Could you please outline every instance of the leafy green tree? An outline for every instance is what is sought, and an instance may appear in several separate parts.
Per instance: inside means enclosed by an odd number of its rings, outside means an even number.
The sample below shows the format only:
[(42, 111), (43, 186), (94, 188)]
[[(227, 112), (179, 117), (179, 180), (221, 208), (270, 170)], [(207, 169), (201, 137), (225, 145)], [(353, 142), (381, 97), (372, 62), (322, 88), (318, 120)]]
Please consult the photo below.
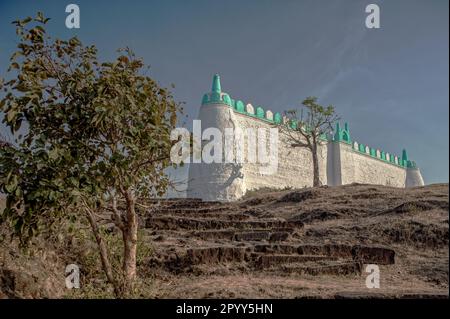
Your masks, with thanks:
[[(150, 77), (145, 76), (144, 64), (128, 49), (119, 50), (118, 58), (110, 63), (99, 63), (95, 46), (85, 46), (75, 37), (67, 41), (53, 39), (46, 34), (45, 27), (49, 19), (38, 13), (36, 18), (28, 18), (14, 22), (19, 39), (18, 50), (12, 55), (9, 71), (10, 79), (0, 84), (4, 92), (0, 105), (5, 123), (15, 137), (14, 144), (4, 144), (0, 152), (0, 188), (7, 195), (6, 207), (0, 216), (0, 222), (9, 221), (15, 234), (25, 243), (57, 221), (82, 217), (88, 221), (98, 246), (103, 270), (118, 296), (123, 296), (130, 292), (136, 277), (136, 260), (138, 221), (135, 203), (143, 197), (163, 195), (170, 182), (164, 171), (170, 165), (171, 131), (176, 125), (177, 115), (181, 108), (167, 89), (162, 88)], [(120, 231), (123, 243), (122, 270), (113, 269), (107, 243), (104, 238), (101, 220), (114, 223)]]
[(287, 140), (291, 147), (299, 147), (308, 149), (311, 153), (313, 166), (313, 187), (321, 186), (319, 171), (318, 150), (321, 145), (325, 145), (327, 141), (326, 137), (333, 130), (333, 125), (339, 118), (335, 113), (335, 108), (331, 105), (325, 107), (317, 103), (317, 97), (307, 97), (302, 103), (302, 108), (290, 110), (284, 112), (284, 120), (278, 125), (280, 132)]

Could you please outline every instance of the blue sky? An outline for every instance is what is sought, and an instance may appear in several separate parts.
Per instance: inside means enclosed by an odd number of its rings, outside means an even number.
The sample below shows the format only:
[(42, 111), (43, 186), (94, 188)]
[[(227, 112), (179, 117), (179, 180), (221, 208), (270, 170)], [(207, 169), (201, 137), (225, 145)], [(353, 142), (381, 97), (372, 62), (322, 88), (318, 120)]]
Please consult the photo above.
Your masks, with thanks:
[[(321, 103), (334, 105), (341, 118), (349, 123), (352, 138), (367, 145), (400, 155), (402, 148), (407, 148), (410, 157), (417, 162), (427, 183), (448, 182), (449, 86), (448, 0), (335, 1), (261, 0), (109, 1), (0, 1), (0, 76), (5, 76), (8, 60), (16, 45), (15, 31), (10, 21), (42, 11), (51, 19), (48, 30), (55, 37), (66, 38), (77, 35), (85, 45), (95, 44), (99, 49), (100, 57), (106, 60), (114, 58), (116, 48), (129, 46), (151, 66), (149, 75), (165, 86), (175, 83), (174, 93), (177, 100), (186, 102), (186, 112), (191, 120), (197, 115), (203, 93), (209, 91), (213, 74), (221, 73), (222, 89), (235, 98), (276, 111), (290, 110), (308, 96), (318, 96)], [(365, 6), (371, 3), (379, 4), (381, 11), (381, 29), (367, 29), (365, 25)], [(65, 6), (70, 3), (78, 4), (81, 11), (81, 28), (68, 30), (65, 26)]]

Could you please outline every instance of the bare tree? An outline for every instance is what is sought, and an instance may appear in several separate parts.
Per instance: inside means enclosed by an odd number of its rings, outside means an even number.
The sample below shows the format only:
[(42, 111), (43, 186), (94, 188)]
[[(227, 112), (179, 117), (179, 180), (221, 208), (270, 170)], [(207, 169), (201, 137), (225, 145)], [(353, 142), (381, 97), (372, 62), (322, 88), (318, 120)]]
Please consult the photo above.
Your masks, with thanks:
[(289, 110), (284, 112), (284, 118), (281, 122), (277, 124), (281, 134), (286, 137), (289, 144), (294, 148), (298, 147), (305, 148), (311, 151), (313, 166), (313, 187), (320, 186), (318, 152), (319, 146), (327, 143), (327, 136), (332, 130), (333, 124), (340, 119), (335, 113), (335, 108), (331, 105), (325, 107), (317, 103), (317, 97), (308, 97), (303, 101), (300, 109)]

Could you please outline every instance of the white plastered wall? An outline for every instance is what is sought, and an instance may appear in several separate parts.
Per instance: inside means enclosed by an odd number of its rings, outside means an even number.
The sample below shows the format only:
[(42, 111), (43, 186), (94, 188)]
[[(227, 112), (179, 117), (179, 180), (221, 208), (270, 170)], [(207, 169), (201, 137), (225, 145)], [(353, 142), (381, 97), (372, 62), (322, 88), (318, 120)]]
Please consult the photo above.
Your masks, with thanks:
[(341, 184), (360, 183), (375, 184), (398, 187), (405, 187), (406, 175), (406, 169), (383, 161), (380, 159), (374, 158), (367, 154), (358, 152), (352, 149), (351, 145), (343, 143), (339, 143), (339, 153), (341, 169), (340, 172), (341, 180)]
[[(189, 169), (189, 175), (187, 196), (201, 198), (205, 200), (219, 200), (228, 201), (235, 200), (241, 197), (249, 190), (264, 188), (277, 188), (282, 189), (288, 187), (299, 188), (312, 186), (313, 178), (313, 169), (311, 153), (307, 148), (293, 148), (286, 142), (286, 138), (279, 133), (278, 154), (278, 165), (275, 174), (264, 174), (260, 169), (262, 164), (245, 162), (241, 164), (225, 163), (199, 164), (191, 163)], [(331, 142), (319, 148), (319, 169), (321, 182), (325, 185), (338, 185), (356, 183), (376, 184), (399, 187), (423, 186), (423, 179), (418, 169), (406, 169), (383, 161), (366, 154), (353, 150), (351, 145), (340, 142)], [(224, 104), (208, 104), (201, 107), (198, 118), (202, 121), (202, 130), (213, 126), (224, 132), (225, 128), (240, 128), (245, 132), (247, 128), (264, 128), (268, 130), (274, 126), (270, 123), (252, 116), (239, 113)], [(248, 141), (245, 137), (244, 149), (247, 153)]]

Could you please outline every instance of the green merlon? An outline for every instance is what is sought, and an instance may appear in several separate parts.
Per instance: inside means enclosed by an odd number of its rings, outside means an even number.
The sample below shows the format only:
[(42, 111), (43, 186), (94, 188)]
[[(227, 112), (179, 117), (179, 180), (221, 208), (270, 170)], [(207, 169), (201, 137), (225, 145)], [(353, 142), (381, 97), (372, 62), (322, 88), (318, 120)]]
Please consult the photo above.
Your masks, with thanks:
[[(377, 157), (377, 151), (373, 148), (369, 148), (369, 156), (380, 159), (386, 162), (391, 164), (409, 168), (415, 168), (417, 167), (415, 162), (408, 160), (408, 158), (406, 150), (403, 150), (402, 157), (398, 157), (398, 163), (395, 162), (395, 155), (391, 154), (389, 156), (389, 161), (386, 152), (380, 150), (380, 155), (381, 156)], [(346, 122), (343, 129), (340, 128), (340, 123), (337, 122), (335, 132), (332, 141), (336, 141), (349, 143), (351, 142), (348, 124)], [(367, 154), (366, 149), (367, 146), (363, 144), (359, 144), (356, 148), (352, 143), (352, 149), (361, 153)]]
[(274, 118), (274, 122), (278, 124), (282, 123), (282, 116), (281, 114), (277, 112), (276, 114), (275, 112)]
[(263, 119), (265, 118), (265, 113), (263, 108), (259, 106), (256, 108), (256, 112), (255, 112), (257, 117)]
[[(393, 154), (389, 154), (389, 159), (387, 159), (387, 153), (383, 151), (380, 151), (380, 157), (377, 157), (375, 148), (369, 148), (369, 152), (371, 157), (374, 157), (382, 160), (394, 165), (397, 165), (402, 167), (411, 168), (416, 168), (417, 166), (415, 162), (413, 161), (408, 160), (408, 158), (406, 150), (402, 150), (402, 157), (397, 157), (398, 163), (395, 162), (395, 158), (396, 156)], [(358, 148), (356, 150), (362, 153), (366, 153), (365, 151), (365, 147), (367, 147), (362, 144), (358, 144)]]
[(222, 99), (226, 104), (231, 106), (232, 105), (230, 96), (227, 94), (223, 94)]
[(363, 153), (365, 153), (365, 148), (364, 144), (359, 144), (359, 151)]
[(238, 100), (236, 103), (236, 109), (237, 111), (242, 113), (245, 112), (245, 107), (242, 101)]

